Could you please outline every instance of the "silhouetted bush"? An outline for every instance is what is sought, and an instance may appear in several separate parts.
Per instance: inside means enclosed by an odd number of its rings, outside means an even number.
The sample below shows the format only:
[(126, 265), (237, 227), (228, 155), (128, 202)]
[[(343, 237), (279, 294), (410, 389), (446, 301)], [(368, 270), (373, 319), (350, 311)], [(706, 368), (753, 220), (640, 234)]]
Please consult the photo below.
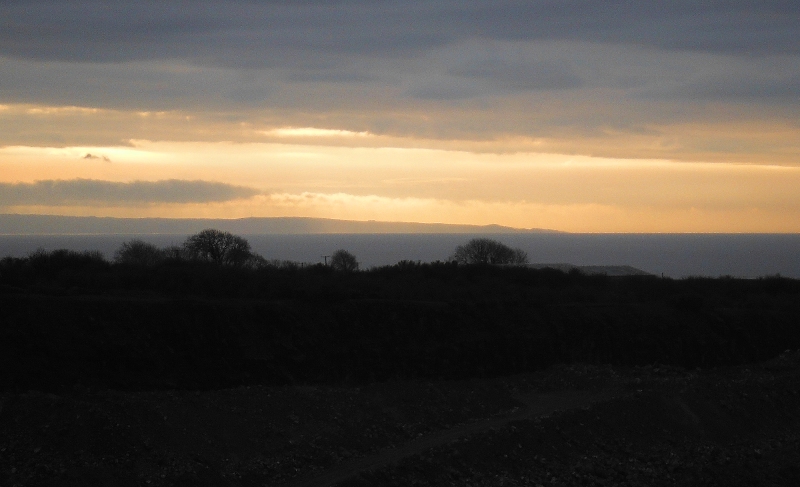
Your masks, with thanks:
[(40, 289), (70, 289), (74, 291), (80, 288), (88, 289), (101, 287), (114, 286), (110, 281), (110, 264), (99, 251), (76, 251), (65, 249), (57, 249), (49, 252), (43, 249), (37, 249), (26, 258), (15, 262), (15, 272), (1, 276), (7, 285), (36, 286)]
[(94, 271), (106, 269), (110, 266), (105, 259), (102, 253), (98, 251), (76, 251), (65, 249), (57, 249), (49, 252), (43, 249), (38, 249), (28, 255), (28, 262), (37, 272), (45, 274), (53, 274), (67, 269), (72, 270), (77, 270)]
[(151, 267), (163, 261), (166, 257), (165, 252), (152, 244), (138, 239), (136, 239), (123, 243), (114, 255), (114, 262), (120, 264), (147, 267)]
[(500, 242), (486, 238), (477, 238), (470, 240), (467, 244), (456, 247), (451, 259), (461, 264), (524, 264), (528, 263), (528, 258), (526, 253), (520, 249), (513, 249)]

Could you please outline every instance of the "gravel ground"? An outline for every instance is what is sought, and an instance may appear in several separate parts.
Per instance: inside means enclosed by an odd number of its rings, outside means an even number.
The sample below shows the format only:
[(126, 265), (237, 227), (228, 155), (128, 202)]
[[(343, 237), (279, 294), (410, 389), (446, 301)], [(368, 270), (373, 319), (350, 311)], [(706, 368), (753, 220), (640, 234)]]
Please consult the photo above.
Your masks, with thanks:
[(516, 486), (561, 485), (800, 485), (800, 352), (788, 352), (764, 364), (702, 371), (653, 366), (631, 369), (577, 364), (519, 376), (461, 381), (391, 382), (362, 385), (274, 387), (254, 386), (227, 390), (130, 392), (80, 389), (56, 394), (38, 392), (0, 393), (0, 486), (42, 486), (279, 485)]

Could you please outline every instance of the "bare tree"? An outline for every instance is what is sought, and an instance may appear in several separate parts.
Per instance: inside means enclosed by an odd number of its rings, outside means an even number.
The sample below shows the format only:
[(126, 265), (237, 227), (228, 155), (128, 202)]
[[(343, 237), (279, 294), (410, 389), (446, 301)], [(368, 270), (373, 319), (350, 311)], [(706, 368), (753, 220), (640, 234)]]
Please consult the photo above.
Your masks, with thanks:
[(134, 239), (123, 243), (115, 253), (114, 259), (115, 263), (147, 267), (155, 265), (165, 259), (165, 252), (152, 244), (138, 239)]
[(519, 265), (528, 263), (528, 258), (526, 253), (519, 248), (513, 249), (500, 242), (486, 238), (476, 238), (469, 241), (467, 244), (458, 246), (450, 259), (461, 264), (517, 264)]
[(526, 252), (519, 248), (513, 248), (513, 255), (512, 260), (509, 264), (522, 265), (528, 264), (529, 260), (528, 261), (528, 256)]
[(333, 253), (330, 258), (330, 264), (333, 269), (341, 271), (350, 272), (358, 270), (359, 264), (354, 255), (345, 250), (341, 249)]
[(223, 265), (242, 266), (252, 257), (249, 243), (246, 239), (223, 231), (212, 229), (206, 229), (188, 238), (184, 243), (184, 247), (189, 255), (194, 258), (212, 262)]

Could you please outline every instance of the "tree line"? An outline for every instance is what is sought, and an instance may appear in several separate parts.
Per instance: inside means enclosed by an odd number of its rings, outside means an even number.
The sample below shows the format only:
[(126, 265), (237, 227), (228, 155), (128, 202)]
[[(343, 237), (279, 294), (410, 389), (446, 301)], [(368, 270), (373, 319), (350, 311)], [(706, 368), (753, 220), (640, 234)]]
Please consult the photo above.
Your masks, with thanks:
[[(242, 268), (258, 268), (270, 266), (290, 266), (295, 263), (269, 260), (253, 252), (249, 242), (243, 237), (215, 229), (206, 229), (198, 233), (190, 236), (180, 245), (175, 245), (162, 248), (140, 239), (133, 239), (122, 244), (114, 253), (113, 263), (122, 265), (140, 267), (152, 267), (166, 262), (179, 260), (211, 263), (223, 266)], [(448, 261), (466, 265), (489, 265), (528, 264), (527, 254), (519, 248), (513, 249), (500, 242), (486, 238), (474, 238), (465, 244), (458, 246), (450, 257)], [(29, 255), (30, 259), (63, 261), (68, 260), (79, 261), (103, 261), (104, 257), (100, 252), (94, 251), (79, 252), (62, 249), (49, 252), (40, 249)], [(360, 264), (355, 256), (347, 250), (339, 249), (332, 253), (326, 264), (335, 270), (350, 272), (359, 270)]]
[[(113, 289), (136, 289), (143, 292), (156, 293), (239, 296), (264, 296), (264, 288), (283, 296), (315, 294), (337, 295), (342, 293), (343, 285), (332, 278), (317, 282), (310, 276), (334, 273), (341, 277), (362, 275), (361, 266), (355, 255), (344, 249), (335, 250), (324, 263), (308, 264), (276, 259), (269, 260), (254, 252), (246, 238), (215, 229), (206, 229), (185, 239), (183, 243), (162, 248), (140, 239), (127, 240), (115, 251), (110, 261), (100, 251), (51, 250), (38, 249), (23, 258), (7, 257), (0, 259), (0, 288), (35, 288), (54, 291), (69, 289), (73, 292), (92, 292)], [(522, 251), (485, 238), (475, 238), (457, 248), (447, 260), (430, 263), (426, 271), (450, 273), (453, 266), (473, 268), (480, 273), (482, 268), (498, 268), (527, 262), (527, 255)], [(391, 268), (406, 269), (412, 274), (422, 269), (419, 262), (401, 261)], [(373, 268), (369, 271), (381, 272), (381, 268)], [(359, 281), (350, 279), (351, 284)]]
[[(124, 243), (115, 253), (113, 259), (116, 264), (144, 267), (151, 267), (170, 259), (207, 262), (224, 266), (254, 268), (269, 266), (291, 265), (291, 263), (282, 263), (268, 260), (253, 252), (248, 241), (240, 236), (214, 229), (206, 229), (187, 238), (181, 246), (161, 248), (137, 238)], [(358, 270), (359, 264), (355, 256), (344, 249), (338, 249), (331, 256), (330, 265), (333, 269), (348, 272)]]

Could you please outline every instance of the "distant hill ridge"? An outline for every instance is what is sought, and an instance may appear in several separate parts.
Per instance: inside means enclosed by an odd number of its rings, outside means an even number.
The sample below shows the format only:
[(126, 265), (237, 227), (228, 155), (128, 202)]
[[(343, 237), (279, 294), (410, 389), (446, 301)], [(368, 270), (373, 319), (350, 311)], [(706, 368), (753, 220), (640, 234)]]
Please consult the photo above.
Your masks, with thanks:
[(360, 221), (298, 217), (257, 217), (234, 219), (133, 218), (95, 217), (83, 217), (48, 215), (0, 214), (0, 235), (67, 235), (90, 234), (191, 234), (207, 228), (213, 228), (238, 234), (355, 234), (424, 233), (484, 234), (521, 233), (561, 233), (554, 230), (538, 229), (521, 229), (497, 225), (467, 225), (435, 223)]

